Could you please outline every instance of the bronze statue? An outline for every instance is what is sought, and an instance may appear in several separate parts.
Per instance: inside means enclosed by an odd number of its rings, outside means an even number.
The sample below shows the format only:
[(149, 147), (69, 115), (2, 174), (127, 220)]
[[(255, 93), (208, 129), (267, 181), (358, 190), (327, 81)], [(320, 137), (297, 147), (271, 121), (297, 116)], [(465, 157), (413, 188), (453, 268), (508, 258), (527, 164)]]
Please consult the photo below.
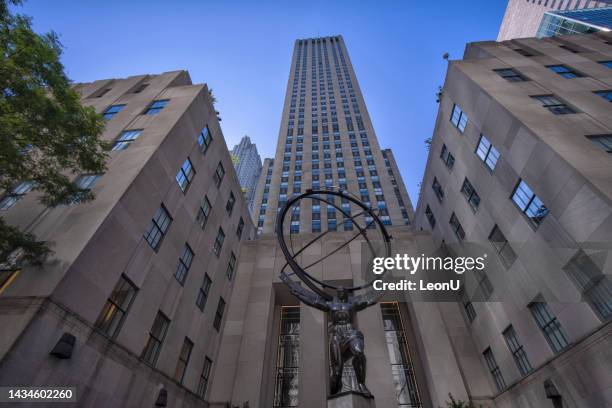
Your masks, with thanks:
[[(329, 338), (330, 372), (330, 393), (332, 397), (342, 391), (343, 366), (351, 359), (357, 382), (357, 389), (352, 389), (367, 398), (374, 398), (365, 384), (366, 376), (366, 358), (364, 352), (364, 337), (362, 332), (355, 327), (355, 317), (358, 312), (377, 303), (379, 296), (354, 295), (355, 292), (369, 288), (372, 282), (349, 288), (331, 285), (314, 278), (305, 271), (310, 265), (303, 268), (295, 261), (298, 255), (327, 232), (312, 240), (297, 252), (290, 251), (284, 239), (283, 223), (286, 214), (292, 206), (299, 205), (299, 201), (304, 198), (315, 199), (326, 203), (342, 213), (345, 219), (349, 219), (358, 231), (357, 235), (325, 256), (330, 256), (349, 243), (359, 235), (362, 236), (375, 256), (375, 252), (366, 231), (374, 222), (379, 227), (381, 234), (386, 256), (390, 256), (390, 237), (383, 224), (373, 210), (345, 192), (307, 190), (307, 192), (289, 200), (278, 214), (276, 229), (277, 238), (287, 262), (280, 274), (280, 278), (290, 289), (291, 293), (304, 303), (327, 313), (329, 322), (328, 332)], [(319, 198), (324, 194), (328, 196), (338, 196), (360, 207), (364, 211), (352, 216), (332, 201)], [(354, 221), (355, 217), (366, 214), (373, 219), (363, 227)], [(293, 280), (285, 270), (288, 265), (305, 286)], [(334, 297), (324, 289), (335, 291)]]

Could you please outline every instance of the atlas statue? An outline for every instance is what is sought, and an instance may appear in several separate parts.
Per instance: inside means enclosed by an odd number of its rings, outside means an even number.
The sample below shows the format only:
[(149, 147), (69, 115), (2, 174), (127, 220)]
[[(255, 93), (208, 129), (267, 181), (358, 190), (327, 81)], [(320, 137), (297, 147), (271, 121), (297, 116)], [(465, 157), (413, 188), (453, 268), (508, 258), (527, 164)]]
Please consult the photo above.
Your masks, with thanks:
[[(357, 385), (352, 391), (360, 394), (367, 398), (374, 398), (365, 383), (366, 379), (366, 363), (364, 335), (356, 326), (356, 316), (358, 312), (377, 303), (380, 293), (376, 295), (366, 294), (354, 295), (371, 287), (372, 281), (353, 287), (335, 286), (319, 280), (308, 274), (305, 270), (336, 252), (358, 237), (364, 238), (373, 256), (378, 256), (368, 236), (368, 230), (372, 231), (372, 225), (377, 225), (382, 239), (384, 252), (381, 256), (390, 256), (390, 237), (376, 212), (348, 193), (328, 190), (316, 191), (309, 190), (304, 193), (289, 200), (279, 213), (276, 226), (277, 238), (287, 262), (280, 274), (280, 278), (289, 288), (292, 294), (305, 304), (327, 313), (330, 363), (330, 372), (329, 385), (331, 397), (341, 392), (343, 387), (343, 374), (345, 364), (351, 359)], [(295, 260), (298, 255), (328, 232), (328, 230), (309, 242), (297, 252), (290, 251), (283, 234), (283, 221), (290, 208), (299, 205), (300, 200), (307, 198), (326, 202), (328, 206), (333, 206), (352, 222), (358, 232), (350, 239), (317, 261), (305, 267), (300, 266)], [(330, 196), (338, 196), (360, 207), (362, 211), (354, 215), (329, 200)], [(370, 220), (364, 225), (360, 225), (355, 219), (360, 216)], [(288, 265), (292, 269), (293, 274), (285, 270)], [(301, 282), (292, 279), (292, 275), (296, 275)], [(319, 198), (326, 195), (328, 199)], [(290, 242), (292, 250), (294, 245)], [(380, 274), (376, 279), (381, 279)]]

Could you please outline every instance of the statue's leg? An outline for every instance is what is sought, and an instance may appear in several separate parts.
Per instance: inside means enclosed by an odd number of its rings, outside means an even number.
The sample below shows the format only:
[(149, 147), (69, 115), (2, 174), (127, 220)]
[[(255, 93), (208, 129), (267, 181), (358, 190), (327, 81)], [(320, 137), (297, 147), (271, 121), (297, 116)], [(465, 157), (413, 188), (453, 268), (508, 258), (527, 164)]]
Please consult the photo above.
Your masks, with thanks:
[(353, 365), (359, 389), (361, 393), (367, 396), (371, 396), (370, 392), (367, 388), (365, 384), (366, 376), (366, 358), (364, 352), (364, 340), (362, 335), (356, 335), (352, 340), (350, 344), (351, 352), (353, 356)]
[(331, 370), (332, 370), (330, 378), (330, 394), (333, 395), (339, 392), (342, 387), (342, 383), (343, 361), (341, 353), (340, 340), (337, 335), (332, 335), (329, 341)]

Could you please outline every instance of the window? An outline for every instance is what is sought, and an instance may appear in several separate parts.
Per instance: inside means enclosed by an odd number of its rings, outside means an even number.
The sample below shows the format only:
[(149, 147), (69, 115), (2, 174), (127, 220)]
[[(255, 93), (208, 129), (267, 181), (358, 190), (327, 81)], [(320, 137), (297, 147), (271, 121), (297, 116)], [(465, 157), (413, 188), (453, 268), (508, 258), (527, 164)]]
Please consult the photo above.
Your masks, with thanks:
[(153, 366), (155, 366), (162, 345), (169, 325), (170, 321), (162, 312), (158, 312), (150, 331), (148, 340), (142, 353), (141, 358), (147, 363)]
[(222, 321), (225, 307), (225, 302), (223, 298), (220, 298), (218, 304), (217, 310), (216, 311), (214, 320), (213, 325), (216, 330), (219, 331), (221, 326)]
[(519, 180), (519, 182), (513, 193), (512, 198), (513, 202), (517, 205), (521, 212), (527, 216), (532, 225), (537, 227), (541, 223), (548, 213), (548, 209), (523, 180)]
[(513, 358), (522, 376), (526, 375), (532, 371), (532, 368), (522, 344), (518, 340), (515, 330), (511, 324), (503, 333), (506, 343), (513, 356)]
[(507, 387), (504, 380), (500, 369), (489, 346), (483, 353), (486, 363), (496, 385), (498, 391), (501, 392)]
[(212, 135), (207, 125), (202, 130), (198, 136), (197, 140), (199, 145), (202, 152), (203, 153), (205, 153), (213, 140)]
[(587, 301), (602, 320), (606, 321), (612, 317), (612, 283), (609, 276), (603, 273), (591, 258), (584, 251), (580, 250), (577, 253), (563, 268), (573, 282), (585, 301)]
[(124, 320), (135, 297), (138, 289), (126, 276), (122, 275), (112, 292), (101, 312), (95, 324), (96, 328), (111, 338), (115, 338), (120, 330)]
[(34, 183), (29, 181), (25, 181), (20, 183), (8, 193), (3, 196), (0, 200), (0, 211), (5, 211), (9, 209), (19, 200), (29, 192), (34, 187)]
[(612, 69), (612, 60), (610, 61), (601, 61), (598, 63), (608, 68)]
[(223, 231), (221, 227), (220, 227), (214, 243), (213, 250), (214, 254), (218, 257), (220, 254), (223, 244), (225, 237), (224, 231)]
[(385, 302), (380, 304), (385, 334), (390, 361), (394, 387), (398, 405), (400, 407), (421, 407), (421, 403), (417, 386), (411, 354), (411, 351), (408, 346), (407, 337), (402, 320), (399, 304), (396, 302)]
[(473, 274), (477, 282), (477, 287), (478, 293), (481, 297), (483, 301), (487, 301), (490, 299), (494, 289), (485, 271), (483, 270), (475, 269)]
[(493, 171), (500, 156), (499, 152), (497, 150), (489, 141), (484, 135), (481, 135), (478, 145), (475, 152), (480, 159), (484, 162), (491, 171)]
[(553, 95), (543, 95), (541, 96), (532, 96), (532, 98), (538, 100), (542, 105), (542, 106), (546, 108), (551, 112), (556, 115), (567, 114), (571, 114), (576, 113), (574, 109), (570, 108), (568, 105), (561, 101)]
[(453, 109), (451, 117), (451, 123), (462, 133), (463, 133), (467, 124), (468, 118), (467, 116), (457, 104), (453, 105)]
[(496, 251), (503, 265), (508, 268), (513, 264), (516, 259), (516, 254), (508, 242), (508, 241), (502, 232), (496, 224), (490, 234), (488, 239)]
[(612, 102), (612, 90), (604, 90), (600, 91), (595, 91), (594, 93), (599, 96), (605, 99), (609, 102)]
[(473, 211), (477, 211), (479, 207), (480, 198), (475, 189), (468, 179), (465, 177), (461, 190), (467, 201)]
[(230, 195), (226, 204), (226, 210), (229, 216), (231, 216), (236, 200), (234, 195), (233, 192), (230, 192)]
[(212, 285), (212, 281), (208, 275), (209, 274), (205, 274), (204, 278), (197, 297), (196, 302), (197, 307), (203, 312), (210, 289), (211, 285)]
[(133, 91), (133, 93), (140, 93), (149, 86), (145, 83), (137, 86)]
[(239, 240), (240, 240), (243, 232), (244, 226), (244, 221), (242, 217), (241, 216), (237, 227), (236, 234)]
[(184, 376), (190, 357), (193, 347), (193, 342), (186, 338), (185, 337), (183, 345), (180, 352), (175, 372), (174, 379), (178, 382), (182, 384)]
[(565, 78), (574, 78), (581, 77), (583, 76), (572, 69), (564, 65), (549, 65), (551, 66), (547, 66), (547, 68), (561, 76)]
[(523, 56), (527, 57), (531, 57), (534, 55), (525, 49), (518, 48), (513, 50)]
[(444, 197), (444, 192), (441, 185), (440, 184), (437, 179), (437, 178), (434, 177), (432, 185), (432, 188), (436, 196), (441, 203)]
[(169, 101), (169, 100), (165, 99), (167, 100), (159, 100), (155, 101), (149, 106), (145, 112), (145, 115), (156, 115), (166, 106)]
[(232, 280), (235, 269), (236, 263), (236, 258), (233, 252), (231, 252), (230, 257), (227, 268), (226, 273), (228, 280)]
[(205, 398), (208, 382), (212, 365), (212, 360), (206, 355), (203, 368), (198, 386), (197, 393), (201, 398)]
[(177, 173), (175, 178), (181, 190), (182, 190), (184, 194), (192, 181), (195, 174), (195, 171), (189, 158), (187, 158)]
[(544, 336), (548, 342), (553, 352), (558, 353), (567, 347), (569, 343), (560, 323), (556, 317), (552, 315), (547, 303), (542, 301), (537, 301), (532, 303), (528, 306), (538, 326), (541, 330)]
[(115, 141), (111, 149), (114, 151), (124, 150), (128, 148), (130, 144), (136, 140), (140, 135), (143, 129), (138, 129), (136, 130), (129, 130), (123, 131)]
[(459, 221), (454, 212), (451, 215), (449, 222), (451, 226), (453, 231), (459, 240), (463, 240), (465, 237), (465, 233), (460, 222)]
[(465, 291), (466, 290), (462, 290), (461, 297), (461, 302), (463, 306), (466, 315), (470, 323), (474, 321), (477, 316), (476, 312), (474, 308), (473, 304)]
[(225, 174), (225, 171), (223, 166), (221, 162), (219, 162), (214, 174), (213, 177), (214, 182), (217, 187), (220, 187), (221, 184)]
[(443, 144), (441, 152), (440, 157), (442, 161), (443, 161), (447, 168), (451, 169), (453, 168), (455, 159), (448, 149), (445, 144)]
[(425, 214), (427, 218), (432, 229), (435, 227), (436, 221), (435, 217), (429, 205), (427, 205), (425, 210)]
[(203, 200), (198, 213), (197, 220), (199, 223), (202, 229), (204, 229), (211, 212), (211, 205), (206, 195)]
[(174, 275), (177, 281), (182, 285), (184, 285), (188, 272), (191, 266), (193, 260), (194, 254), (188, 244), (185, 244), (183, 250), (179, 259), (177, 267)]
[(126, 104), (122, 104), (120, 105), (112, 105), (106, 109), (103, 114), (103, 118), (106, 120), (110, 120), (111, 119), (118, 113), (125, 108)]
[(609, 135), (596, 135), (586, 136), (593, 144), (602, 149), (608, 153), (612, 153), (612, 134), (607, 134)]
[(520, 82), (527, 81), (527, 78), (526, 78), (514, 69), (510, 68), (506, 68), (508, 69), (496, 69), (493, 71), (503, 78), (510, 82)]
[(165, 208), (162, 204), (158, 209), (155, 214), (148, 229), (147, 230), (144, 235), (145, 239), (154, 250), (157, 250), (171, 223), (172, 219), (169, 214)]
[(299, 404), (298, 394), (299, 388), (299, 358), (300, 328), (300, 306), (282, 306), (280, 314), (280, 330), (277, 342), (277, 355), (275, 371), (276, 375), (273, 408), (282, 408), (297, 407)]

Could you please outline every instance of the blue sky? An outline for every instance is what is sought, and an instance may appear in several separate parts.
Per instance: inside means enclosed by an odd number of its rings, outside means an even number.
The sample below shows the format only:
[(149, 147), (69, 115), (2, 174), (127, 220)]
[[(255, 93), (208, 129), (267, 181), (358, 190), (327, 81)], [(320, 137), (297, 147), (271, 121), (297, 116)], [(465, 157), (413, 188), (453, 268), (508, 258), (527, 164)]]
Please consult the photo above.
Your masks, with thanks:
[(78, 82), (183, 69), (189, 70), (194, 83), (206, 82), (214, 90), (221, 115), (223, 132), (230, 149), (246, 133), (257, 143), (262, 158), (273, 156), (277, 140), (284, 94), (289, 73), (292, 48), (295, 38), (342, 34), (345, 40), (381, 146), (393, 148), (409, 193), (415, 205), (427, 155), (423, 140), (432, 135), (436, 112), (435, 93), (444, 80), (446, 63), (441, 56), (448, 51), (453, 59), (461, 58), (466, 42), (495, 39), (506, 6), (507, 0), (434, 1), (422, 0), (386, 1), (316, 1), (160, 1), (156, 0), (98, 1), (28, 0), (18, 11), (33, 17), (34, 29), (40, 32), (55, 30), (66, 48), (62, 59), (70, 79)]

